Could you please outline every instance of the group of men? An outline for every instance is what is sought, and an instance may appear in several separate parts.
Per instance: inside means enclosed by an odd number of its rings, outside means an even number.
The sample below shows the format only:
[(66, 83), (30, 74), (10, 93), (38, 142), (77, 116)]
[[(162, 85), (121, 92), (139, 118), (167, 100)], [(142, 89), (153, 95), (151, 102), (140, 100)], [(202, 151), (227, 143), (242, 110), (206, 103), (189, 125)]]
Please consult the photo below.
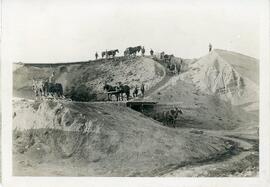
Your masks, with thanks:
[[(136, 85), (134, 90), (133, 93), (133, 98), (139, 97), (138, 96), (139, 90), (138, 85)], [(144, 83), (142, 83), (140, 89), (142, 97), (144, 97), (145, 91), (145, 87)]]
[[(144, 56), (145, 52), (145, 48), (143, 46), (141, 50), (142, 56)], [(153, 56), (154, 52), (151, 48), (150, 51), (150, 55)]]

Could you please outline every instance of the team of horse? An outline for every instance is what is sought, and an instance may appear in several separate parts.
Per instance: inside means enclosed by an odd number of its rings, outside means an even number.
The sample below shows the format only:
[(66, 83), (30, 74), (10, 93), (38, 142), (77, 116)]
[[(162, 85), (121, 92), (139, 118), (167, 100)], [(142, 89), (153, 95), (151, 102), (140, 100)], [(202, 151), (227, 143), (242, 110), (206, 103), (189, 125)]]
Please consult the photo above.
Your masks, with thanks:
[(118, 54), (119, 52), (119, 50), (117, 49), (113, 50), (111, 50), (107, 51), (107, 50), (102, 52), (101, 55), (101, 56), (103, 59), (105, 55), (106, 59), (109, 58), (114, 58), (117, 52)]
[(124, 56), (127, 57), (136, 56), (136, 54), (140, 52), (142, 49), (142, 47), (141, 46), (137, 46), (135, 47), (130, 47), (126, 48), (126, 50), (124, 52)]
[(128, 100), (130, 99), (130, 87), (127, 85), (125, 85), (121, 84), (117, 86), (113, 86), (109, 84), (105, 83), (103, 89), (107, 91), (108, 99), (110, 102), (112, 99), (113, 94), (115, 96), (117, 101), (124, 100), (124, 96), (125, 96), (127, 101)]
[[(137, 53), (139, 53), (141, 50), (143, 54), (145, 51), (145, 49), (141, 46), (137, 46), (135, 47), (129, 47), (125, 49), (124, 54), (125, 57), (133, 57), (131, 56), (135, 57)], [(120, 52), (119, 51), (118, 49), (113, 49), (115, 50), (110, 50), (102, 51), (101, 54), (102, 60), (105, 56), (106, 59), (111, 58), (115, 58), (116, 54)], [(96, 52), (96, 57), (97, 59), (98, 55)]]
[(50, 96), (55, 97), (55, 96), (59, 97), (63, 97), (63, 88), (61, 83), (49, 83), (48, 81), (40, 80), (33, 80), (32, 89), (34, 92), (36, 97), (39, 96), (46, 96), (44, 97)]
[(180, 74), (182, 65), (183, 63), (182, 59), (180, 59), (180, 62), (177, 62), (173, 60), (175, 59), (173, 54), (169, 55), (170, 54), (165, 54), (165, 52), (161, 52), (160, 54), (160, 58), (157, 60), (159, 61), (164, 64), (165, 64), (168, 71), (173, 74)]

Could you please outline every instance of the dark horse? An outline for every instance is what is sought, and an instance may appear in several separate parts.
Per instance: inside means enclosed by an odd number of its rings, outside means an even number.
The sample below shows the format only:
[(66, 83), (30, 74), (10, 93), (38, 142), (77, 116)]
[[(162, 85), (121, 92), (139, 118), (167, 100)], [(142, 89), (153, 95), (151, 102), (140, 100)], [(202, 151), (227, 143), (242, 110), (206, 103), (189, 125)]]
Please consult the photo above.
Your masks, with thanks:
[(107, 51), (107, 56), (110, 57), (114, 58), (117, 52), (118, 54), (119, 52), (119, 50), (117, 49), (115, 50), (113, 50)]
[(168, 54), (164, 54), (164, 59), (165, 63), (170, 63), (172, 59), (174, 56), (173, 54), (169, 55)]
[(164, 114), (165, 120), (166, 118), (167, 125), (172, 124), (175, 129), (175, 123), (178, 116), (178, 114), (183, 114), (182, 110), (177, 108), (174, 109), (170, 110), (171, 111), (166, 111)]
[(175, 128), (175, 123), (178, 116), (178, 114), (183, 114), (182, 110), (177, 108), (167, 111), (162, 112), (155, 115), (154, 118), (154, 119), (162, 122), (166, 125), (169, 126), (171, 123), (174, 128)]
[(108, 100), (111, 101), (112, 99), (112, 95), (115, 95), (118, 102), (119, 100), (120, 92), (120, 88), (116, 86), (112, 86), (108, 84), (105, 83), (104, 87), (102, 88), (108, 92), (107, 95), (108, 93)]
[(63, 88), (61, 83), (53, 83), (45, 82), (44, 85), (45, 91), (46, 95), (50, 95), (54, 96), (55, 94), (59, 97), (63, 97)]
[(135, 47), (128, 47), (124, 52), (124, 56), (129, 56), (133, 55), (136, 56), (136, 53), (141, 51), (142, 47), (141, 46), (137, 46)]
[(123, 100), (123, 94), (125, 94), (128, 101), (130, 97), (130, 87), (127, 85), (120, 85), (120, 95), (122, 102)]
[(107, 51), (103, 51), (101, 54), (102, 58), (107, 54)]
[(114, 58), (117, 52), (118, 53), (120, 52), (118, 51), (120, 50), (117, 49), (108, 51), (107, 50), (102, 52), (101, 54), (102, 58), (105, 56), (107, 57), (105, 58), (110, 58), (110, 57)]

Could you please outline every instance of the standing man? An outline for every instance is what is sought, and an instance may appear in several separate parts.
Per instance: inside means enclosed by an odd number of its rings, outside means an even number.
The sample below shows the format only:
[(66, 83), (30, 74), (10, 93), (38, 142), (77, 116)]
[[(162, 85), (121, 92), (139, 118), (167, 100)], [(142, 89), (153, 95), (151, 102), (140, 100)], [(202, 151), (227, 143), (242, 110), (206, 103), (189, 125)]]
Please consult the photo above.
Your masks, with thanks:
[(118, 85), (117, 86), (119, 90), (122, 88), (122, 82), (121, 81), (117, 83)]
[(180, 63), (176, 63), (176, 69), (179, 76), (181, 69), (181, 64)]
[(212, 50), (212, 45), (213, 44), (209, 43), (209, 52), (213, 51)]
[(141, 51), (143, 57), (145, 53), (145, 50), (144, 45), (141, 50)]
[(133, 93), (133, 98), (137, 97), (138, 93), (138, 86), (136, 85), (134, 90)]
[(140, 90), (141, 88), (142, 97), (144, 97), (145, 89), (144, 83), (142, 83), (141, 87)]
[(96, 51), (95, 55), (96, 61), (98, 58), (98, 53)]
[(150, 55), (153, 56), (154, 52), (151, 48), (150, 53)]
[(51, 83), (55, 84), (56, 79), (55, 76), (55, 72), (54, 70), (52, 74), (49, 78), (49, 83)]

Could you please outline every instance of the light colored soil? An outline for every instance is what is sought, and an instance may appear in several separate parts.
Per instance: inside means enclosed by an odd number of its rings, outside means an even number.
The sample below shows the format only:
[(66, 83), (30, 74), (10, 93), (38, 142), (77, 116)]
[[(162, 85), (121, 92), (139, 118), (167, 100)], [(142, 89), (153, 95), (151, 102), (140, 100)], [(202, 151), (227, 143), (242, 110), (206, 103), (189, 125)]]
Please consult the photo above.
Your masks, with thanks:
[[(55, 65), (51, 67), (47, 65), (25, 66), (18, 66), (14, 72), (14, 95), (26, 98), (32, 94), (31, 88), (32, 78), (46, 78), (53, 68), (58, 74), (57, 80), (67, 86), (82, 83), (93, 89), (97, 93), (102, 90), (102, 83), (109, 78), (113, 84), (119, 81), (129, 84), (133, 86), (145, 82), (147, 88), (146, 96), (140, 100), (159, 102), (153, 112), (160, 112), (177, 106), (184, 111), (176, 121), (177, 128), (167, 127), (149, 117), (123, 106), (123, 103), (88, 103), (61, 101), (33, 101), (26, 99), (13, 99), (13, 174), (17, 176), (181, 176), (194, 177), (207, 176), (211, 177), (228, 176), (257, 176), (259, 164), (258, 135), (258, 111), (256, 101), (245, 96), (257, 89), (256, 76), (251, 75), (249, 70), (245, 71), (242, 60), (255, 61), (254, 59), (225, 51), (216, 50), (206, 56), (196, 60), (185, 60), (185, 72), (175, 76), (167, 74), (163, 67), (151, 58), (145, 58), (126, 59), (120, 58), (115, 61), (102, 61)], [(219, 81), (212, 85), (212, 80), (205, 79), (206, 72), (215, 72), (213, 67), (221, 71), (225, 60), (230, 67), (228, 72), (235, 71), (237, 79), (243, 76), (247, 88), (238, 102), (239, 97), (230, 94), (226, 101), (222, 95), (211, 92), (212, 88), (217, 88)], [(229, 79), (223, 83), (231, 82), (229, 78), (236, 78), (231, 74), (221, 74)], [(257, 66), (252, 62), (250, 67)], [(240, 88), (238, 83), (235, 88)], [(211, 89), (205, 90), (204, 86)]]
[(164, 70), (161, 65), (152, 59), (147, 57), (138, 57), (129, 59), (123, 57), (119, 57), (114, 60), (110, 59), (106, 59), (88, 62), (82, 62), (51, 65), (46, 64), (14, 65), (16, 67), (13, 73), (13, 91), (14, 97), (19, 97), (33, 99), (35, 98), (32, 88), (32, 80), (45, 80), (49, 78), (53, 71), (56, 73), (56, 82), (61, 83), (64, 89), (64, 94), (68, 92), (72, 87), (77, 88), (80, 86), (85, 86), (91, 94), (97, 94), (97, 98), (94, 100), (104, 100), (108, 98), (103, 88), (105, 82), (115, 87), (119, 81), (120, 82), (131, 87), (131, 94), (136, 85), (140, 86), (144, 82), (146, 91), (160, 82), (165, 75)]
[[(14, 107), (13, 132), (13, 156), (14, 165), (13, 170), (15, 175), (30, 175), (35, 172), (38, 175), (54, 175), (58, 172), (59, 175), (69, 175), (80, 176), (83, 170), (84, 175), (93, 176), (155, 176), (163, 171), (167, 167), (183, 166), (190, 164), (213, 159), (222, 155), (227, 155), (233, 148), (234, 143), (223, 138), (205, 134), (197, 134), (184, 130), (165, 127), (151, 119), (146, 117), (139, 113), (127, 108), (115, 105), (107, 104), (100, 104), (61, 102), (57, 102), (49, 101), (40, 103), (26, 101), (14, 101)], [(77, 168), (82, 165), (81, 169), (69, 171), (72, 168)], [(62, 166), (66, 169), (57, 170)]]

